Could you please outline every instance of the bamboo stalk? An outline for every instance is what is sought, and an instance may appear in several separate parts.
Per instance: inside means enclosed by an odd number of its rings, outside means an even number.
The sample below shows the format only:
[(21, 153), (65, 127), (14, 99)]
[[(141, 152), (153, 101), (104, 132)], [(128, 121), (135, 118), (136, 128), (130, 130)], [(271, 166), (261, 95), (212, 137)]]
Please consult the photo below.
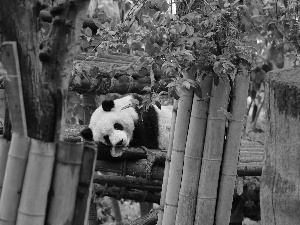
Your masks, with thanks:
[(176, 216), (176, 224), (193, 225), (195, 215), (197, 194), (200, 175), (201, 162), (205, 138), (205, 134), (207, 121), (207, 117), (209, 105), (209, 101), (211, 93), (212, 83), (212, 76), (206, 76), (202, 82), (200, 86), (202, 90), (202, 98), (197, 97), (199, 96), (194, 95), (192, 110), (186, 146), (184, 160), (184, 165), (180, 191), (179, 196), (178, 208)]
[(222, 158), (225, 133), (226, 116), (224, 110), (227, 110), (230, 91), (230, 83), (226, 75), (219, 78), (219, 84), (214, 83), (212, 90), (212, 96), (210, 100), (209, 111), (206, 132), (205, 142), (203, 155), (201, 169), (197, 200), (196, 213), (194, 225), (201, 224), (212, 225), (214, 221), (216, 202), (220, 168)]
[(45, 218), (46, 209), (48, 193), (50, 189), (52, 174), (53, 170), (56, 147), (56, 143), (49, 143), (32, 139), (31, 139), (29, 155), (25, 175), (18, 214), (17, 219), (17, 225), (39, 225), (44, 224)]
[(90, 119), (92, 114), (95, 110), (96, 109), (95, 96), (90, 94), (83, 94), (83, 100), (82, 104), (83, 108), (83, 120), (84, 124), (89, 124)]
[(7, 94), (6, 96), (8, 100), (11, 121), (12, 123), (12, 131), (16, 132), (25, 136), (27, 136), (27, 128), (23, 98), (22, 84), (21, 77), (19, 61), (17, 49), (17, 43), (12, 41), (13, 42), (2, 42), (2, 61), (7, 71), (7, 77), (5, 80), (5, 90)]
[(53, 194), (48, 202), (49, 207), (47, 215), (47, 224), (52, 225), (62, 225), (67, 223), (73, 220), (76, 196), (81, 164), (83, 151), (83, 142), (74, 143), (70, 142), (66, 142), (60, 141), (58, 144), (54, 169), (53, 179), (52, 184), (51, 191)]
[(95, 169), (97, 154), (97, 147), (95, 143), (86, 141), (84, 144), (84, 150), (82, 160), (82, 164), (78, 183), (77, 194), (74, 212), (73, 223), (72, 225), (80, 225), (87, 224), (89, 216), (90, 206), (92, 195), (93, 180), (93, 176)]
[(0, 204), (0, 225), (11, 224), (16, 224), (17, 215), (21, 194), (25, 172), (28, 156), (30, 144), (30, 139), (22, 135), (13, 132), (12, 137), (11, 143), (8, 156), (6, 168), (6, 173), (4, 177), (3, 187), (1, 199)]
[(169, 174), (167, 188), (165, 204), (162, 225), (174, 225), (175, 221), (178, 204), (179, 193), (183, 167), (184, 153), (186, 142), (191, 112), (193, 97), (193, 91), (190, 89), (182, 89), (182, 95), (179, 100), (178, 105), (178, 112), (175, 126), (173, 144)]
[(165, 201), (167, 188), (169, 174), (170, 164), (172, 152), (173, 143), (175, 126), (177, 114), (178, 106), (178, 102), (175, 98), (174, 100), (172, 114), (171, 129), (170, 133), (169, 144), (166, 157), (165, 160), (165, 165), (163, 181), (162, 189), (161, 194), (160, 205), (158, 214), (158, 218), (157, 225), (162, 225), (163, 214), (163, 210), (165, 205)]
[(1, 200), (1, 195), (3, 187), (4, 177), (6, 169), (7, 162), (9, 149), (10, 148), (10, 144), (11, 142), (1, 136), (0, 137), (0, 202)]
[(215, 223), (217, 225), (229, 224), (234, 190), (237, 173), (237, 169), (239, 152), (244, 121), (245, 121), (246, 103), (247, 96), (248, 92), (249, 82), (249, 75), (245, 70), (245, 73), (243, 70), (238, 72), (235, 78), (234, 83), (233, 95), (230, 113), (233, 115), (229, 123), (222, 164), (221, 175), (219, 186), (218, 198), (217, 203)]

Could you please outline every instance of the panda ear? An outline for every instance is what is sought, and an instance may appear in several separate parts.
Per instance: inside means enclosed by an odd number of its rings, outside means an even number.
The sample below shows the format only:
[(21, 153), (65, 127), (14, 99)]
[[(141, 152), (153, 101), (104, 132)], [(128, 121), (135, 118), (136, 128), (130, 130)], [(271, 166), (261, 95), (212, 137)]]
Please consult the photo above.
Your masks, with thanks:
[(88, 127), (84, 129), (80, 132), (80, 134), (84, 139), (89, 141), (93, 141), (93, 135), (92, 130)]
[(104, 100), (102, 103), (102, 107), (104, 111), (108, 112), (111, 111), (112, 107), (113, 109), (115, 105), (113, 100)]

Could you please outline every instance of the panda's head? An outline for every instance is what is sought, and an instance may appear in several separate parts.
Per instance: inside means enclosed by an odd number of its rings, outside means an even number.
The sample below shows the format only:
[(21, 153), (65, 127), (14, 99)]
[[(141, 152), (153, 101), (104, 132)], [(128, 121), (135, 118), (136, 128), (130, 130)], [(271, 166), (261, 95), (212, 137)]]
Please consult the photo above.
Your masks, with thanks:
[(120, 146), (128, 146), (132, 138), (135, 127), (135, 123), (138, 119), (138, 115), (137, 111), (133, 105), (133, 100), (136, 96), (130, 95), (120, 99), (114, 100), (107, 100), (103, 101), (101, 106), (95, 110), (91, 118), (90, 123), (88, 128), (84, 129), (81, 133), (82, 137), (87, 140), (93, 140), (113, 147)]

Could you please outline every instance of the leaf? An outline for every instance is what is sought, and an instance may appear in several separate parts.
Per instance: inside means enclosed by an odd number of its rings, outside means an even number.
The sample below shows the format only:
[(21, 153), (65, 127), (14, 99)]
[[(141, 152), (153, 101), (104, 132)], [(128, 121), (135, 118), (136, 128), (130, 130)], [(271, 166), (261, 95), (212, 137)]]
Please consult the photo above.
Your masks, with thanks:
[(201, 99), (202, 99), (202, 90), (200, 86), (198, 85), (195, 87), (193, 87), (194, 94)]
[(193, 35), (194, 33), (194, 28), (192, 26), (188, 25), (187, 24), (186, 30), (189, 35)]
[(173, 87), (170, 92), (170, 95), (176, 99), (177, 100), (179, 100), (180, 97), (178, 92), (176, 88), (174, 87)]
[(77, 104), (81, 103), (81, 101), (76, 94), (76, 92), (70, 91), (69, 91), (67, 95), (68, 101), (72, 103)]
[(190, 89), (191, 86), (189, 82), (187, 81), (185, 81), (181, 84), (188, 89)]
[(160, 9), (165, 12), (169, 9), (169, 5), (166, 0), (163, 0), (163, 2)]
[(151, 88), (149, 86), (145, 86), (143, 89), (143, 91), (145, 91), (149, 93), (151, 92)]
[(89, 37), (92, 37), (92, 31), (88, 26), (84, 31), (85, 35)]
[(206, 37), (210, 37), (216, 33), (214, 32), (209, 32), (204, 36)]

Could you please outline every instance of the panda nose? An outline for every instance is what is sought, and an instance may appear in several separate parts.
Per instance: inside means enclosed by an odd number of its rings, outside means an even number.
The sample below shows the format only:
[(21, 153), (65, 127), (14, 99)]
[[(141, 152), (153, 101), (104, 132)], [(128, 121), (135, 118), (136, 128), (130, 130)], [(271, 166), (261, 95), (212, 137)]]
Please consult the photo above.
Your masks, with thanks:
[(123, 144), (123, 140), (120, 141), (115, 145), (120, 146)]

